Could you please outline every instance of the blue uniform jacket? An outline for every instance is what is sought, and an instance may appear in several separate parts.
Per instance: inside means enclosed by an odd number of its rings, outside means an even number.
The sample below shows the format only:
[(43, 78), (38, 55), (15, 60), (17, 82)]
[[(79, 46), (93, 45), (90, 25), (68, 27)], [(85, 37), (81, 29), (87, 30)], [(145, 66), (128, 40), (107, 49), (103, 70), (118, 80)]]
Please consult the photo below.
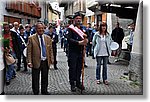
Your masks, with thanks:
[[(66, 36), (67, 39), (69, 44), (69, 50), (68, 48), (69, 53), (82, 53), (83, 51), (83, 46), (79, 45), (78, 41), (81, 41), (82, 39), (77, 33), (72, 30), (73, 29), (68, 28), (65, 36)], [(86, 35), (87, 33), (82, 25), (80, 29), (84, 32), (85, 32)]]

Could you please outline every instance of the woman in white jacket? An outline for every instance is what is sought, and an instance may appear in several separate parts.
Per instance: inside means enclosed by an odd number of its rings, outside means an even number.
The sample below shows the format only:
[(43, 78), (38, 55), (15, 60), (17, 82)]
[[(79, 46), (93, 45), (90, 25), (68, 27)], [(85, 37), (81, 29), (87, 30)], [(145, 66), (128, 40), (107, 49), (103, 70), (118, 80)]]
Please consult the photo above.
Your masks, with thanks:
[(102, 83), (100, 82), (101, 70), (101, 63), (103, 59), (103, 68), (102, 72), (103, 82), (105, 85), (108, 85), (107, 76), (107, 67), (108, 59), (111, 54), (110, 43), (111, 45), (112, 40), (110, 35), (108, 34), (107, 29), (107, 24), (105, 23), (101, 23), (100, 26), (99, 31), (95, 33), (94, 37), (93, 38), (92, 43), (94, 47), (94, 57), (95, 57), (97, 62), (96, 73), (97, 84), (98, 84)]

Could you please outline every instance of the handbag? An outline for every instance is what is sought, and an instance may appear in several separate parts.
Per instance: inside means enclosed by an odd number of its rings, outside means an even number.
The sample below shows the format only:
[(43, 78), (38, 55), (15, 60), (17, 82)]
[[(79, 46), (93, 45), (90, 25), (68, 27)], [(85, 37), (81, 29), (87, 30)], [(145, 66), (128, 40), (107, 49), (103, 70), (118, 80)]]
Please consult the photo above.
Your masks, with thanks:
[(5, 56), (6, 64), (9, 65), (15, 64), (16, 62), (15, 58), (10, 54), (5, 54)]

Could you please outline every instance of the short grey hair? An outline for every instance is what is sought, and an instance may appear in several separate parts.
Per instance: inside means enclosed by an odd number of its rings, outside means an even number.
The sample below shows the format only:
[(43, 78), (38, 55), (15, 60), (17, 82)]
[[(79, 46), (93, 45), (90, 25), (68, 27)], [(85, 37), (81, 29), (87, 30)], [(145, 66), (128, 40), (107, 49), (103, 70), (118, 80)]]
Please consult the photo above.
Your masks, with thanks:
[(36, 31), (39, 24), (43, 25), (44, 28), (44, 24), (41, 22), (37, 22), (35, 25), (35, 29)]
[(17, 22), (12, 23), (15, 25), (19, 25), (19, 23)]

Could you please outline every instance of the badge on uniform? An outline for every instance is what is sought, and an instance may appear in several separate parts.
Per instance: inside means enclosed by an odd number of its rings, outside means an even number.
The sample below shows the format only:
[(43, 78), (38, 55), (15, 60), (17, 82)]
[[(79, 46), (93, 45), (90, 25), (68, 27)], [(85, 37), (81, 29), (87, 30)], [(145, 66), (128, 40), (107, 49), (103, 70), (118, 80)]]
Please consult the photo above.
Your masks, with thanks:
[(67, 30), (66, 34), (70, 33), (68, 32)]
[(84, 28), (83, 30), (84, 34), (86, 31)]

